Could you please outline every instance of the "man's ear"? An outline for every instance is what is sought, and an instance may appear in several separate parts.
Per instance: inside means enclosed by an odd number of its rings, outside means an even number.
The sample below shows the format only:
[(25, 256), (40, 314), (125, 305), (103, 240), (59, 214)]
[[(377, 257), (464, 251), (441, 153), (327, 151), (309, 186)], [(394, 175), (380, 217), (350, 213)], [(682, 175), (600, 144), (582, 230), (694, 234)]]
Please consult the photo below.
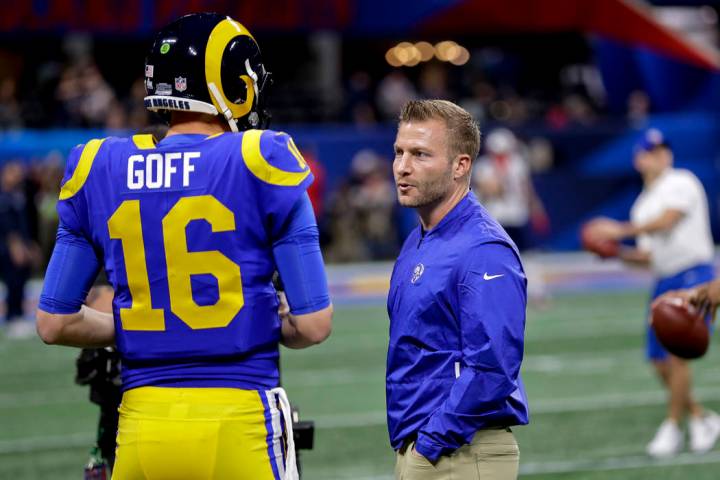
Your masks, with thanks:
[(454, 164), (454, 179), (458, 179), (464, 177), (470, 173), (472, 163), (470, 156), (466, 154), (460, 154), (455, 157)]

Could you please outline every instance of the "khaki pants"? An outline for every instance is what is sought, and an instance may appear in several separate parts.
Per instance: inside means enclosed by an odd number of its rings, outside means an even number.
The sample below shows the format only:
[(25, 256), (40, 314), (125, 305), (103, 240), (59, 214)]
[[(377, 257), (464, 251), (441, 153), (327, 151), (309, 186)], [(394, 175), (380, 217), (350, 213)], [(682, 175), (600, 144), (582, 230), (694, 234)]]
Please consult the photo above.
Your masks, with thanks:
[(517, 480), (519, 464), (519, 449), (515, 438), (510, 429), (501, 428), (482, 430), (478, 431), (470, 444), (462, 446), (450, 455), (440, 457), (435, 465), (414, 451), (414, 441), (408, 444), (396, 454), (395, 478), (398, 480)]

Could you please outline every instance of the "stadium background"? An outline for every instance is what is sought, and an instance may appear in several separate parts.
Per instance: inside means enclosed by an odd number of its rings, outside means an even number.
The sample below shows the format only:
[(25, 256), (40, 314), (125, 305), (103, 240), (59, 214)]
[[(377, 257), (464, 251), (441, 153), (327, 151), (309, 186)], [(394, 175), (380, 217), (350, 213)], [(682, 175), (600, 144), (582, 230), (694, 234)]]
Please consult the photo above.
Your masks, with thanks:
[[(153, 125), (142, 106), (144, 54), (154, 30), (185, 12), (209, 10), (227, 13), (245, 24), (256, 36), (275, 81), (270, 100), (275, 129), (287, 130), (310, 160), (319, 179), (314, 195), (337, 313), (335, 330), (329, 343), (304, 352), (283, 352), (284, 383), (305, 418), (317, 421), (316, 450), (302, 454), (307, 479), (390, 478), (392, 462), (384, 425), (384, 360), (387, 326), (383, 303), (391, 261), (406, 233), (415, 226), (414, 213), (396, 208), (389, 167), (398, 105), (408, 98), (437, 97), (458, 101), (477, 116), (485, 133), (500, 125), (510, 128), (525, 143), (535, 185), (551, 220), (550, 232), (528, 232), (532, 249), (525, 258), (541, 288), (529, 308), (524, 374), (531, 403), (532, 425), (516, 429), (522, 451), (521, 472), (531, 478), (716, 478), (720, 452), (656, 462), (644, 456), (644, 447), (663, 415), (664, 396), (642, 359), (644, 304), (650, 276), (578, 253), (577, 228), (585, 220), (599, 213), (623, 220), (642, 183), (631, 165), (632, 147), (644, 127), (661, 127), (674, 146), (678, 166), (689, 168), (701, 178), (709, 197), (715, 239), (720, 233), (718, 164), (720, 90), (717, 1), (544, 0), (362, 1), (321, 0), (247, 1), (115, 1), (43, 0), (0, 4), (0, 163), (23, 165), (31, 235), (45, 256), (51, 248), (55, 225), (54, 207), (65, 154), (76, 144), (107, 134), (127, 134)], [(94, 436), (97, 408), (86, 400), (87, 391), (72, 384), (74, 350), (44, 346), (37, 340), (10, 340), (0, 335), (0, 479), (78, 478)], [(699, 395), (711, 407), (720, 408), (715, 348), (694, 366)], [(41, 282), (42, 260), (27, 290), (27, 310), (31, 313)], [(422, 61), (421, 49), (404, 42), (436, 45), (433, 60)]]

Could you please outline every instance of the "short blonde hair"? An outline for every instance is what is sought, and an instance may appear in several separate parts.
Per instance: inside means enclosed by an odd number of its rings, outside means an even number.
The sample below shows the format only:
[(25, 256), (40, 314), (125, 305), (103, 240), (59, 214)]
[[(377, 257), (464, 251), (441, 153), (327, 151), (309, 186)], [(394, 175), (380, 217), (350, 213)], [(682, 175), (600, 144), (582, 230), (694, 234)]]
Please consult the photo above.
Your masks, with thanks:
[(481, 134), (478, 124), (465, 109), (449, 101), (436, 99), (429, 100), (411, 100), (403, 106), (399, 118), (399, 123), (414, 121), (425, 121), (433, 119), (440, 119), (444, 121), (448, 130), (448, 145), (451, 156), (466, 154), (473, 160), (478, 156), (481, 142)]

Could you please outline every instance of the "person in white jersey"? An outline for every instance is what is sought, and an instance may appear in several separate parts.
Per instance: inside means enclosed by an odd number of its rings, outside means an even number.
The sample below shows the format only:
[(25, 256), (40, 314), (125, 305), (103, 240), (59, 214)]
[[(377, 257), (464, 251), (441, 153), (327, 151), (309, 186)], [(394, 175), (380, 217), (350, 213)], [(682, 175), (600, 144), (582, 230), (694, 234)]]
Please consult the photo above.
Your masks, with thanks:
[[(635, 149), (634, 166), (643, 178), (643, 190), (633, 204), (629, 222), (610, 223), (604, 235), (617, 239), (636, 237), (636, 248), (622, 248), (620, 258), (627, 263), (649, 266), (657, 278), (652, 295), (653, 299), (668, 291), (689, 288), (710, 281), (714, 275), (712, 266), (714, 246), (710, 230), (707, 197), (699, 179), (688, 170), (673, 168), (673, 153), (660, 130), (648, 129)], [(677, 454), (685, 446), (681, 422), (688, 413), (689, 446), (691, 451), (701, 453), (712, 449), (720, 434), (720, 416), (702, 407), (693, 397), (691, 391), (691, 372), (688, 362), (668, 353), (658, 341), (652, 328), (647, 321), (647, 355), (669, 395), (667, 415), (646, 450), (652, 457), (667, 457)]]
[(535, 191), (530, 176), (530, 167), (522, 154), (519, 142), (514, 134), (506, 128), (497, 128), (488, 134), (486, 142), (486, 154), (478, 158), (472, 177), (473, 186), (481, 202), (488, 211), (501, 225), (517, 245), (520, 250), (524, 250), (527, 246), (525, 231), (527, 225), (531, 221), (533, 229), (544, 234), (549, 227), (549, 221), (543, 205)]

